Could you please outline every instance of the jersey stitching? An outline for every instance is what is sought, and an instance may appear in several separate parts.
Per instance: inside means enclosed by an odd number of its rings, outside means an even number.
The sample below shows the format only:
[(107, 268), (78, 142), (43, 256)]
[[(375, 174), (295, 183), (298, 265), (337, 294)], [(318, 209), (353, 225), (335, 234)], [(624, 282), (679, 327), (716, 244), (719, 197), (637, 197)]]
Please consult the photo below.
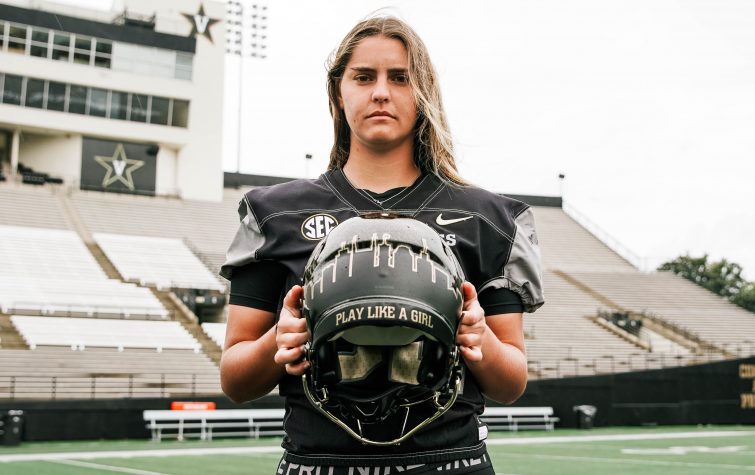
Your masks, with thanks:
[(515, 220), (522, 214), (529, 209), (529, 206), (525, 205), (520, 211), (513, 216), (514, 221)]
[(310, 209), (290, 210), (273, 213), (269, 215), (260, 223), (260, 228), (262, 225), (262, 223), (265, 223), (271, 219), (282, 215), (297, 214), (305, 213), (307, 212), (311, 213), (324, 212), (335, 212), (353, 210), (353, 208), (324, 209), (319, 208), (317, 209)]
[(412, 213), (412, 217), (416, 217), (433, 199), (441, 192), (445, 185), (441, 182), (436, 189), (436, 190), (431, 193), (422, 204), (418, 206), (414, 212)]
[(420, 181), (409, 193), (405, 195), (395, 202), (387, 206), (391, 209), (396, 205), (405, 199), (410, 196), (421, 187), (424, 182), (427, 178), (427, 175), (424, 175)]
[(247, 195), (244, 195), (244, 200), (247, 206), (248, 211), (252, 214), (252, 216), (257, 224), (261, 227), (260, 221), (257, 216), (249, 200), (248, 199)]
[[(502, 268), (501, 270), (501, 274), (503, 277), (504, 273), (506, 264), (508, 264), (511, 254), (512, 251), (515, 244), (515, 240), (513, 240), (512, 239), (511, 246), (509, 246), (508, 252)], [(515, 237), (517, 232), (518, 228), (518, 227), (515, 222), (514, 227), (514, 235)]]
[[(345, 175), (341, 169), (341, 173), (344, 179), (348, 186), (368, 201), (378, 206), (381, 210), (385, 211), (387, 209), (383, 205), (384, 202), (378, 200), (371, 196), (363, 190), (355, 187), (348, 179)], [(397, 196), (401, 194), (406, 190), (403, 190), (396, 195)]]
[[(263, 236), (263, 246), (264, 244), (264, 234), (262, 231), (262, 225), (255, 212), (255, 211), (248, 198), (248, 195), (244, 194), (243, 198), (247, 206), (248, 213), (251, 213), (252, 217), (255, 221), (260, 229), (260, 232)], [(259, 247), (253, 251), (253, 259), (256, 260), (258, 259), (258, 255)]]
[(337, 189), (331, 182), (327, 174), (323, 174), (323, 177), (327, 186), (331, 189), (338, 199), (348, 206), (357, 213), (360, 213), (355, 206), (343, 197), (341, 193)]

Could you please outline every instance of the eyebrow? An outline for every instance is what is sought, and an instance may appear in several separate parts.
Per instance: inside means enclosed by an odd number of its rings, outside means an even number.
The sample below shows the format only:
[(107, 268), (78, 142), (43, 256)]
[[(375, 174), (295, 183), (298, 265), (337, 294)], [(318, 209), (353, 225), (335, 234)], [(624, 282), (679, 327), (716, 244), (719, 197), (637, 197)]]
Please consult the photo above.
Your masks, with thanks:
[[(356, 72), (374, 72), (376, 68), (355, 66), (356, 67), (350, 67), (349, 69)], [(390, 73), (407, 73), (409, 69), (405, 68), (389, 68), (388, 71)]]

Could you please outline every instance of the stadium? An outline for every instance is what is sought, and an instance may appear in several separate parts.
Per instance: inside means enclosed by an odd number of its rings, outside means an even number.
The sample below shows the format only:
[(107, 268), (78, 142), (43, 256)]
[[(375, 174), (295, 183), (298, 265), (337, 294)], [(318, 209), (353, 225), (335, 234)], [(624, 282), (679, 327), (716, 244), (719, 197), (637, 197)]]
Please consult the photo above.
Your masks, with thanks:
[[(222, 172), (222, 89), (225, 36), (216, 22), (227, 17), (226, 4), (216, 1), (199, 2), (126, 0), (120, 12), (101, 12), (30, 0), (5, 0), (0, 7), (0, 473), (273, 473), (280, 451), (283, 400), (274, 394), (237, 406), (221, 393), (218, 368), (224, 338), (228, 287), (218, 272), (238, 226), (237, 209), (241, 195), (251, 188), (287, 182), (292, 178)], [(755, 315), (672, 273), (640, 270), (631, 257), (558, 196), (508, 195), (534, 207), (548, 304), (524, 320), (530, 382), (525, 395), (509, 409), (491, 403), (487, 417), (495, 457), (513, 461), (506, 473), (639, 473), (657, 473), (724, 473), (753, 471), (755, 408)], [(563, 467), (569, 461), (585, 463), (578, 472)]]

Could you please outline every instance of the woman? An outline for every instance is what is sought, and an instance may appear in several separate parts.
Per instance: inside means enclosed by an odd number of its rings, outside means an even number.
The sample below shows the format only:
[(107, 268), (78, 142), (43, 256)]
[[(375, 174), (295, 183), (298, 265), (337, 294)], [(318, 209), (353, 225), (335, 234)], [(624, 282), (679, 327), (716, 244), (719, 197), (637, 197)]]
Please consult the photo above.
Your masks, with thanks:
[[(360, 21), (349, 33), (331, 58), (328, 75), (328, 90), (335, 137), (328, 171), (316, 180), (300, 180), (249, 191), (239, 205), (241, 224), (220, 274), (231, 280), (231, 297), (221, 375), (223, 391), (237, 403), (265, 395), (278, 385), (286, 404), (284, 455), (279, 473), (299, 473), (302, 468), (319, 467), (322, 474), (350, 473), (349, 467), (382, 466), (378, 473), (494, 473), (484, 443), (487, 432), (477, 417), (484, 408), (483, 395), (505, 404), (515, 401), (525, 389), (527, 372), (521, 312), (532, 312), (543, 303), (538, 249), (531, 210), (525, 204), (467, 185), (457, 173), (451, 141), (436, 75), (425, 46), (409, 25), (389, 16)], [(363, 213), (386, 210), (407, 214), (433, 227), (457, 255), (465, 273), (463, 314), (456, 338), (466, 369), (463, 391), (452, 408), (432, 425), (398, 446), (378, 447), (361, 444), (313, 409), (303, 395), (300, 376), (309, 368), (302, 351), (310, 335), (300, 310), (302, 272), (315, 244), (340, 222)]]

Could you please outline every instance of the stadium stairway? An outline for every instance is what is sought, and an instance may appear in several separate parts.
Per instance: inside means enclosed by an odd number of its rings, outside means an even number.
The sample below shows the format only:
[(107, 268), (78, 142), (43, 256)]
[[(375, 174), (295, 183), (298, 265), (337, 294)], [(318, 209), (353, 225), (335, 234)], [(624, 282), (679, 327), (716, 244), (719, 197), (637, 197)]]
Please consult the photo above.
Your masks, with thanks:
[[(586, 293), (603, 305), (612, 311), (621, 312), (626, 312), (621, 306), (605, 296), (595, 291), (578, 280), (574, 278), (564, 271), (554, 269), (553, 273), (570, 284)], [(589, 319), (594, 323), (637, 347), (643, 351), (649, 351), (648, 345), (641, 341), (635, 336), (607, 322), (603, 319), (597, 316)]]
[(215, 365), (219, 365), (222, 350), (203, 330), (196, 315), (171, 291), (165, 291), (154, 288), (150, 288), (151, 292), (156, 296), (164, 307), (168, 310), (174, 321), (178, 321), (200, 344), (203, 352)]
[(108, 278), (122, 281), (124, 280), (118, 271), (112, 263), (107, 257), (104, 252), (98, 244), (92, 240), (90, 241), (84, 241), (86, 246), (99, 265), (104, 271)]
[[(726, 357), (733, 357), (737, 355), (730, 355), (722, 349), (701, 339), (688, 331), (660, 317), (645, 314), (639, 315), (625, 308), (564, 271), (554, 270), (555, 274), (587, 293), (613, 311), (631, 314), (641, 319), (644, 327), (656, 333), (662, 337), (694, 353), (704, 354), (719, 354)], [(644, 344), (631, 334), (620, 330), (607, 322), (604, 323), (595, 318), (596, 323), (610, 329), (616, 334), (642, 348), (647, 350)]]
[(29, 349), (29, 347), (26, 343), (21, 335), (16, 328), (11, 322), (9, 315), (0, 312), (0, 348), (5, 349)]

